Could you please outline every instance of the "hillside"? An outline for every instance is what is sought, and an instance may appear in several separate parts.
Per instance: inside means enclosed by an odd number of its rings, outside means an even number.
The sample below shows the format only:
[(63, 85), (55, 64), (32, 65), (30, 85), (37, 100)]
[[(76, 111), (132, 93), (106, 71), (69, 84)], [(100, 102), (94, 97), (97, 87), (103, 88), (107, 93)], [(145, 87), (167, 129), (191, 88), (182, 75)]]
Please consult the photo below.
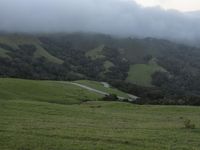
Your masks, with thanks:
[[(42, 34), (34, 35), (12, 34), (4, 34), (0, 35), (0, 77), (10, 77), (30, 79), (61, 80), (69, 81), (80, 80), (89, 80), (104, 81), (117, 85), (113, 82), (122, 82), (121, 86), (123, 91), (127, 91), (134, 95), (138, 93), (140, 95), (135, 95), (141, 97), (143, 89), (149, 93), (143, 98), (148, 98), (152, 93), (151, 87), (155, 87), (153, 94), (157, 93), (153, 98), (162, 99), (167, 96), (170, 99), (184, 99), (193, 99), (193, 96), (200, 96), (200, 82), (198, 79), (200, 75), (200, 49), (198, 48), (172, 42), (166, 40), (150, 38), (141, 39), (135, 38), (118, 38), (107, 35), (97, 34), (76, 33), (64, 34)], [(130, 83), (131, 88), (123, 86)]]
[[(18, 49), (19, 47), (19, 45), (34, 45), (36, 47), (36, 51), (34, 53), (34, 57), (38, 58), (39, 57), (43, 57), (47, 59), (49, 61), (55, 63), (62, 64), (63, 62), (63, 61), (53, 56), (41, 46), (41, 42), (37, 39), (37, 37), (29, 35), (19, 35), (15, 34), (17, 35), (4, 35), (0, 36), (0, 44), (4, 44), (8, 46), (9, 46), (14, 49)], [(0, 51), (0, 56), (2, 56), (4, 55), (1, 55), (1, 51), (5, 55), (6, 52), (8, 52), (8, 49), (4, 48), (1, 47)]]
[(26, 80), (18, 79), (0, 78), (0, 99), (5, 100), (22, 100), (29, 101), (29, 100), (45, 102), (51, 103), (64, 104), (72, 104), (79, 103), (86, 100), (97, 100), (103, 96), (96, 93), (92, 92), (71, 84), (70, 82), (47, 81), (40, 81)]
[(86, 101), (96, 101), (104, 97), (106, 95), (89, 90), (72, 83), (79, 83), (80, 85), (84, 85), (90, 88), (111, 94), (115, 94), (118, 96), (123, 97), (128, 99), (129, 98), (128, 94), (117, 89), (112, 87), (105, 87), (102, 83), (95, 81), (82, 80), (70, 82), (64, 81), (50, 81), (46, 80), (42, 81), (38, 80), (28, 80), (20, 79), (4, 78), (0, 78), (0, 99), (5, 100), (31, 100), (51, 103), (62, 104), (77, 104)]
[[(64, 150), (68, 149), (79, 150), (100, 150), (123, 149), (130, 150), (134, 149), (147, 150), (157, 150), (180, 149), (190, 150), (199, 148), (199, 140), (200, 136), (199, 132), (200, 122), (199, 117), (200, 107), (159, 106), (143, 105), (141, 106), (127, 103), (100, 101), (92, 101), (100, 97), (99, 95), (73, 85), (68, 82), (46, 81), (38, 81), (15, 79), (7, 79), (0, 79), (0, 149), (5, 150), (44, 150), (55, 149)], [(183, 122), (189, 118), (195, 125), (195, 129), (186, 129)], [(78, 81), (80, 83), (84, 83), (92, 85), (96, 87), (99, 86), (102, 88), (98, 82)], [(86, 98), (90, 101), (81, 101)]]

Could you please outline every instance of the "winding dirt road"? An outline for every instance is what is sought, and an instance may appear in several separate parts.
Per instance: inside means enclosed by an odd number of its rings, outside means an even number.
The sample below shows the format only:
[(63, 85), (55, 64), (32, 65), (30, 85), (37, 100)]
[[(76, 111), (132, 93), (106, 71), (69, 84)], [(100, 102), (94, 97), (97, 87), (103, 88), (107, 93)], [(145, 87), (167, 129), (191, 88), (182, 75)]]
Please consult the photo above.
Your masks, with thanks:
[[(104, 96), (109, 95), (109, 93), (98, 90), (85, 85), (79, 84), (80, 83), (69, 82), (72, 84), (80, 87), (88, 90), (99, 94), (104, 95)], [(127, 100), (131, 101), (135, 100), (139, 97), (130, 94), (126, 94), (129, 96), (129, 99)], [(127, 98), (119, 96), (116, 96), (121, 100), (127, 99)]]

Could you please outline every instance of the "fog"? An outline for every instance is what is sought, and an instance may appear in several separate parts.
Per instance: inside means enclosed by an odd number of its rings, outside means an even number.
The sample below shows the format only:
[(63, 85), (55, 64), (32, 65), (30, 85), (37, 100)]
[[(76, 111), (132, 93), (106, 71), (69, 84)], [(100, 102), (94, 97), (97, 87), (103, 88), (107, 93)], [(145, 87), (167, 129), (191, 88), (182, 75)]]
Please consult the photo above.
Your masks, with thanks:
[(10, 32), (73, 32), (77, 31), (88, 32), (94, 32), (103, 33), (121, 36), (130, 36), (149, 37), (164, 38), (178, 40), (196, 41), (200, 39), (200, 12), (191, 12), (185, 13), (174, 10), (165, 10), (159, 7), (143, 7), (131, 0), (0, 0), (0, 30)]

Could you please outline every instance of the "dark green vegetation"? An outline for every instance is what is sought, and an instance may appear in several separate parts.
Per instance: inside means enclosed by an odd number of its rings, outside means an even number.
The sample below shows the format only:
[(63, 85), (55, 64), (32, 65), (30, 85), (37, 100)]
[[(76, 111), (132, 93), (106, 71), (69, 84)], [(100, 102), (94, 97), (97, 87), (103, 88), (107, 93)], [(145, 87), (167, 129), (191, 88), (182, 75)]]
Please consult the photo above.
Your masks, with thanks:
[(23, 45), (31, 45), (35, 47), (35, 49), (34, 54), (33, 54), (35, 58), (43, 57), (49, 61), (51, 62), (60, 64), (64, 62), (63, 61), (55, 57), (49, 53), (41, 46), (41, 42), (39, 41), (37, 37), (29, 35), (4, 35), (0, 36), (0, 44), (1, 42), (0, 54), (0, 56), (2, 51), (5, 55), (5, 53), (9, 53), (11, 51), (7, 51), (13, 49), (17, 49), (21, 48), (18, 46)]
[[(172, 106), (143, 106), (125, 103), (101, 101), (81, 101), (87, 98), (95, 99), (101, 97), (98, 95), (73, 85), (68, 82), (44, 81), (37, 81), (14, 79), (0, 79), (0, 149), (3, 150), (87, 150), (136, 150), (167, 150), (171, 149), (178, 150), (198, 150), (200, 146), (199, 140), (200, 138), (200, 122), (199, 118), (200, 112), (200, 107)], [(188, 129), (185, 125), (187, 120), (190, 120)], [(194, 123), (195, 129), (191, 128)]]
[[(121, 85), (117, 87), (126, 92), (134, 94), (143, 98), (144, 103), (156, 104), (180, 104), (199, 105), (200, 80), (198, 79), (200, 75), (200, 49), (170, 42), (165, 40), (161, 40), (150, 38), (143, 39), (127, 38), (114, 38), (110, 36), (98, 34), (91, 34), (76, 33), (72, 34), (53, 34), (29, 35), (5, 34), (0, 36), (0, 77), (10, 77), (32, 79), (66, 80), (78, 80), (87, 79), (101, 81), (106, 81), (115, 85), (120, 82)], [(128, 84), (131, 86), (126, 86)]]
[(193, 105), (200, 106), (200, 96), (189, 93), (179, 93), (174, 89), (172, 90), (168, 89), (164, 89), (156, 87), (143, 87), (131, 84), (132, 83), (126, 83), (122, 81), (113, 81), (111, 82), (112, 86), (113, 86), (125, 92), (129, 93), (133, 93), (140, 98), (136, 101), (133, 103), (142, 104), (148, 104), (157, 105), (155, 104), (164, 105)]

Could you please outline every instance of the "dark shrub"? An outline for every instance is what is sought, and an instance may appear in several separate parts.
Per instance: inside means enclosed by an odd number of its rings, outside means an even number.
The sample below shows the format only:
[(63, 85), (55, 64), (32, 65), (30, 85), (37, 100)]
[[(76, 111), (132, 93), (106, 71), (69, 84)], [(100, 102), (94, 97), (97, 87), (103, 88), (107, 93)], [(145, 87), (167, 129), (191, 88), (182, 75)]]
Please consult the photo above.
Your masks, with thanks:
[(188, 119), (184, 121), (184, 125), (186, 129), (195, 129), (195, 124), (191, 123), (191, 120)]
[(116, 94), (111, 94), (107, 95), (104, 97), (103, 98), (104, 101), (118, 101), (119, 99)]

